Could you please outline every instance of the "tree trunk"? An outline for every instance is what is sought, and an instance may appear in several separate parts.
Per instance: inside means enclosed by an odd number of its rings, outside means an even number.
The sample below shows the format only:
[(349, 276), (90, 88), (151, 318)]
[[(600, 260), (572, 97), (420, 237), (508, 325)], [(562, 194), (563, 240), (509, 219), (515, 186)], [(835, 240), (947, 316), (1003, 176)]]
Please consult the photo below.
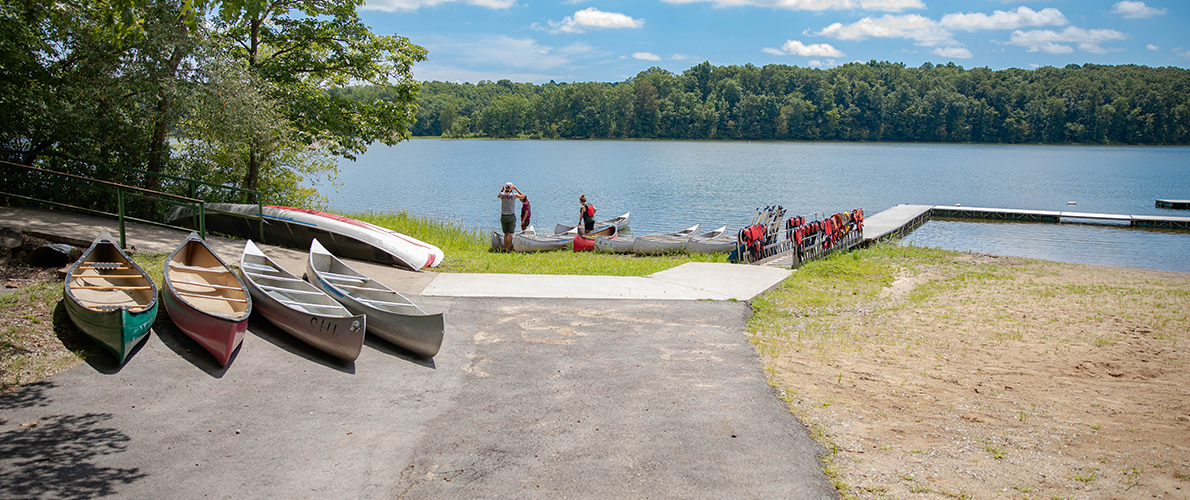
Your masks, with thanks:
[[(160, 173), (168, 155), (167, 135), (169, 123), (169, 112), (173, 102), (171, 96), (163, 89), (159, 89), (148, 161), (147, 171), (153, 173)], [(168, 71), (164, 77), (170, 79), (175, 77), (177, 69), (185, 54), (182, 47), (175, 47), (167, 63)], [(148, 220), (152, 220), (152, 216), (156, 208), (156, 199), (147, 199), (142, 207), (141, 217)], [(155, 191), (160, 191), (160, 178), (151, 174), (145, 177), (144, 188)]]

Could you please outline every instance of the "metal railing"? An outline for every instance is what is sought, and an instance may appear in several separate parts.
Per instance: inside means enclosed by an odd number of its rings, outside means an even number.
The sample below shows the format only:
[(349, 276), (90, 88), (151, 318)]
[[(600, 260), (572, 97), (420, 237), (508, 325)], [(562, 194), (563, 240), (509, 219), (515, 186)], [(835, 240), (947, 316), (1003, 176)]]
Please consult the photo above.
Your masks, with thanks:
[[(126, 212), (126, 204), (130, 197), (164, 201), (177, 205), (191, 208), (196, 215), (197, 230), (202, 237), (206, 238), (205, 216), (206, 216), (204, 200), (182, 196), (106, 181), (4, 161), (0, 161), (6, 171), (20, 172), (26, 174), (19, 179), (13, 175), (3, 175), (0, 195), (21, 199), (33, 202), (62, 207), (81, 212), (104, 216), (113, 216), (119, 220), (120, 244), (122, 248), (126, 247), (126, 220), (161, 227), (185, 229), (160, 222), (130, 216)], [(47, 192), (66, 185), (84, 191), (99, 193), (114, 194), (116, 198), (116, 213), (108, 212), (98, 208), (93, 208), (52, 200), (15, 192), (22, 189), (32, 193)]]

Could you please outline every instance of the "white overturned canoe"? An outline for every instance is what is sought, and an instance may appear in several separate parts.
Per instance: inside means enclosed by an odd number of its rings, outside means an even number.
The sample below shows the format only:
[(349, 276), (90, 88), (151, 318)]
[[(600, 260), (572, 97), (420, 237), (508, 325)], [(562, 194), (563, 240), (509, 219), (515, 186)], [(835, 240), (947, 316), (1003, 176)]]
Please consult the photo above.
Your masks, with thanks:
[(692, 236), (687, 243), (686, 248), (686, 252), (690, 254), (700, 254), (723, 253), (730, 252), (738, 246), (737, 235), (733, 234), (726, 234), (726, 225), (714, 231), (701, 234), (697, 236)]
[[(305, 249), (311, 239), (317, 239), (338, 254), (346, 257), (394, 265), (415, 270), (439, 265), (445, 257), (442, 250), (436, 246), (386, 228), (335, 214), (300, 208), (266, 205), (259, 209), (264, 221), (264, 236), (259, 235), (259, 223), (241, 216), (257, 216), (259, 206), (252, 204), (206, 203), (204, 207), (206, 211), (206, 226), (207, 230), (262, 240), (269, 244)], [(187, 207), (176, 207), (167, 217), (169, 224), (192, 225), (193, 210)]]
[(306, 272), (308, 278), (312, 284), (332, 297), (354, 313), (366, 315), (368, 331), (394, 344), (426, 358), (435, 356), (440, 349), (444, 334), (444, 317), (442, 313), (428, 314), (399, 293), (351, 268), (326, 250), (318, 241), (314, 240), (311, 244)]
[[(598, 221), (594, 224), (594, 228), (597, 229), (608, 226), (615, 226), (618, 233), (629, 226), (631, 220), (630, 211), (620, 216), (602, 221)], [(556, 223), (554, 234), (568, 234), (572, 236), (577, 234), (577, 225), (568, 226)]]
[(690, 236), (697, 232), (699, 228), (698, 223), (690, 228), (670, 233), (658, 235), (652, 235), (637, 237), (633, 243), (633, 252), (639, 255), (649, 255), (673, 253), (679, 253), (685, 250), (686, 244)]
[(250, 239), (241, 257), (240, 270), (251, 295), (254, 310), (291, 335), (321, 350), (346, 361), (354, 361), (362, 350), (367, 318), (362, 314), (353, 314), (325, 293), (288, 272), (269, 259)]

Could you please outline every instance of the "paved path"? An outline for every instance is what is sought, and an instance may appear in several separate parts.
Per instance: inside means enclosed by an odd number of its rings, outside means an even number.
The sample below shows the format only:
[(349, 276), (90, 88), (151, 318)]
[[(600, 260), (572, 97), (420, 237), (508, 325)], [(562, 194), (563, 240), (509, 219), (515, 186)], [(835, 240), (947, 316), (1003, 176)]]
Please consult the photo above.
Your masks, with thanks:
[[(199, 498), (759, 498), (837, 498), (835, 491), (820, 471), (816, 456), (824, 452), (772, 393), (743, 328), (751, 311), (746, 303), (730, 301), (512, 298), (414, 296), (428, 311), (446, 313), (446, 339), (437, 357), (425, 360), (370, 336), (359, 360), (345, 365), (256, 318), (228, 367), (223, 368), (161, 314), (151, 334), (123, 368), (97, 350), (85, 364), (0, 397), (0, 498)], [(167, 251), (181, 238), (176, 233), (146, 238), (135, 232), (133, 244), (142, 250)], [(684, 269), (638, 278), (700, 291)], [(743, 297), (759, 285), (703, 290), (721, 297)], [(302, 253), (280, 249), (274, 254), (294, 259), (284, 266), (299, 270)], [(729, 269), (714, 265), (699, 272), (718, 276)], [(54, 321), (68, 321), (60, 305)], [(0, 225), (13, 213), (0, 210)]]

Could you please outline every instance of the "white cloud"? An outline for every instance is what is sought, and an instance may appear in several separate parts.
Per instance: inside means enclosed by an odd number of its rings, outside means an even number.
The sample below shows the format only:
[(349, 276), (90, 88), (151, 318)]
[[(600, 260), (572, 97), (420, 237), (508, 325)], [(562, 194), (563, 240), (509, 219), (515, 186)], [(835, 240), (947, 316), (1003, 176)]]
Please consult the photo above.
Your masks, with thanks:
[(828, 10), (854, 9), (893, 12), (899, 12), (911, 9), (923, 9), (926, 5), (920, 0), (662, 0), (666, 3), (677, 4), (702, 3), (711, 3), (716, 7), (726, 7), (749, 6), (779, 9), (819, 11)]
[(674, 54), (669, 58), (672, 60), (684, 60), (688, 59), (688, 55), (678, 54)]
[(807, 63), (808, 66), (820, 67), (824, 64), (821, 61), (817, 60), (809, 60)]
[(954, 46), (952, 47), (941, 47), (935, 48), (932, 52), (937, 55), (947, 58), (962, 59), (969, 59), (973, 57), (972, 53), (967, 48), (963, 47)]
[(1147, 6), (1143, 1), (1133, 1), (1125, 0), (1117, 3), (1113, 6), (1112, 13), (1121, 15), (1125, 18), (1148, 18), (1166, 14), (1168, 9), (1162, 8), (1159, 9)]
[(1161, 48), (1159, 46), (1152, 44), (1147, 44), (1146, 48), (1151, 51), (1157, 51)]
[(1028, 47), (1029, 52), (1044, 52), (1052, 54), (1063, 54), (1073, 52), (1073, 48), (1063, 43), (1075, 43), (1079, 45), (1079, 49), (1089, 53), (1102, 54), (1117, 49), (1104, 49), (1098, 45), (1103, 42), (1126, 39), (1127, 35), (1119, 31), (1110, 29), (1085, 29), (1071, 26), (1059, 33), (1052, 30), (1014, 31), (1011, 36), (1010, 43), (1021, 46)]
[(814, 57), (840, 57), (845, 55), (844, 53), (829, 44), (816, 44), (806, 45), (797, 40), (788, 40), (780, 49), (766, 48), (762, 49), (764, 52), (775, 55), (792, 55)]
[[(360, 10), (375, 10), (388, 12), (407, 11), (415, 11), (422, 7), (434, 7), (440, 4), (456, 2), (461, 0), (366, 0), (364, 5), (360, 6)], [(515, 4), (515, 0), (462, 0), (463, 3), (494, 9), (507, 9), (511, 7)]]
[(622, 13), (606, 12), (591, 7), (575, 12), (574, 16), (567, 16), (560, 22), (549, 21), (550, 27), (550, 33), (584, 33), (589, 30), (600, 29), (629, 28), (639, 28), (644, 26), (644, 19), (635, 19)]
[(864, 40), (872, 38), (901, 38), (914, 40), (917, 45), (930, 47), (945, 45), (957, 45), (952, 33), (930, 18), (914, 14), (896, 16), (887, 14), (879, 18), (866, 17), (849, 25), (834, 23), (821, 30), (816, 34), (843, 40)]
[(661, 57), (655, 54), (647, 52), (639, 52), (632, 54), (632, 57), (639, 60), (660, 61)]
[(594, 53), (595, 49), (587, 44), (577, 43), (558, 48), (542, 45), (532, 38), (515, 38), (503, 35), (482, 35), (478, 36), (440, 36), (422, 39), (422, 43), (430, 52), (430, 63), (436, 62), (436, 56), (442, 56), (442, 60), (458, 60), (478, 71), (484, 68), (508, 68), (501, 71), (541, 71), (552, 70), (570, 65), (575, 58)]
[(1061, 26), (1069, 23), (1063, 14), (1057, 8), (1047, 8), (1036, 11), (1024, 6), (1020, 6), (1014, 11), (994, 11), (992, 15), (981, 13), (956, 13), (944, 15), (939, 23), (946, 28), (969, 31), (996, 29), (1016, 29), (1029, 26)]

